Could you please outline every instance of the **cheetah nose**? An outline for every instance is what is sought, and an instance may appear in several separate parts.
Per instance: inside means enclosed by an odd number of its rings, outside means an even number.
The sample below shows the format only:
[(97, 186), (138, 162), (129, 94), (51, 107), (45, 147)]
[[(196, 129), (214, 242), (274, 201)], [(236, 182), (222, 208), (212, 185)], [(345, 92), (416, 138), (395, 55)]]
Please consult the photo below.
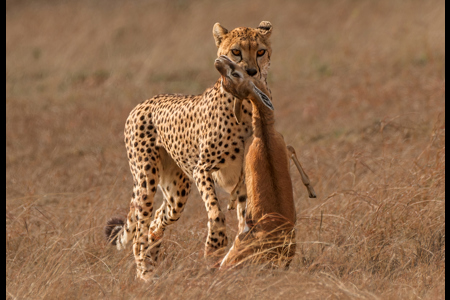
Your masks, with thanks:
[(253, 68), (249, 69), (246, 70), (246, 71), (248, 75), (253, 76), (257, 74), (257, 70)]

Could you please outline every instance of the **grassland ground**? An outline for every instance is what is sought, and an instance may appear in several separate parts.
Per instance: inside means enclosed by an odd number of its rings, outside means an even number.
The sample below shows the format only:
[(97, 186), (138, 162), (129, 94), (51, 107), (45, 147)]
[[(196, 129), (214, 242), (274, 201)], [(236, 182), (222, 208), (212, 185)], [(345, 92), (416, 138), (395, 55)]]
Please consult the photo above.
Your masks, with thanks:
[[(222, 1), (25, 1), (6, 1), (6, 299), (127, 299), (131, 298), (180, 299), (445, 299), (445, 1), (290, 1), (264, 2)], [(135, 263), (130, 249), (118, 252), (103, 240), (103, 225), (113, 215), (126, 215), (132, 191), (132, 184), (123, 141), (123, 128), (127, 115), (136, 104), (158, 93), (199, 94), (219, 77), (213, 65), (216, 53), (211, 27), (217, 22), (230, 29), (240, 26), (256, 27), (262, 19), (273, 23), (272, 45), (273, 51), (269, 82), (274, 99), (276, 127), (296, 149), (318, 195), (318, 199), (309, 199), (295, 167), (291, 168), (297, 214), (297, 253), (288, 271), (262, 269), (257, 266), (219, 271), (209, 268), (202, 257), (206, 231), (206, 212), (197, 191), (193, 190), (182, 217), (166, 230), (163, 258), (152, 281), (145, 283), (135, 279)], [(231, 240), (236, 234), (237, 222), (234, 211), (226, 213), (228, 235)], [(226, 193), (219, 192), (222, 209), (226, 209)], [(157, 192), (156, 205), (161, 203), (163, 195)]]

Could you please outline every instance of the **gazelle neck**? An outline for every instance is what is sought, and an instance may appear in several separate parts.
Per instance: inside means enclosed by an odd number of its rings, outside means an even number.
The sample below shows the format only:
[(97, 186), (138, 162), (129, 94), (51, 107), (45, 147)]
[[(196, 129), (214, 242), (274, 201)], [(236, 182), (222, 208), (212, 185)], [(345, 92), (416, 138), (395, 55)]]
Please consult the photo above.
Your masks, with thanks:
[(252, 124), (253, 130), (255, 137), (262, 137), (268, 128), (272, 128), (275, 122), (274, 115), (273, 111), (258, 100), (251, 99), (252, 107), (252, 115), (253, 113)]

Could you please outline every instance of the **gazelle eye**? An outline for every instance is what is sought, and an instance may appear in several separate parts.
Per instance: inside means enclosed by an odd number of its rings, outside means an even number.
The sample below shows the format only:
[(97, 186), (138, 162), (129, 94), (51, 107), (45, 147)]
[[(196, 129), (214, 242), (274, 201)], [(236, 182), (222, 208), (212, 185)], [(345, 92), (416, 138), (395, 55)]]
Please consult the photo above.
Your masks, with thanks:
[(238, 73), (234, 72), (231, 74), (233, 77), (239, 78), (240, 76)]
[(233, 55), (238, 56), (242, 55), (241, 54), (241, 51), (237, 49), (233, 49), (232, 51)]
[(266, 50), (262, 49), (257, 51), (257, 56), (263, 56), (265, 54)]

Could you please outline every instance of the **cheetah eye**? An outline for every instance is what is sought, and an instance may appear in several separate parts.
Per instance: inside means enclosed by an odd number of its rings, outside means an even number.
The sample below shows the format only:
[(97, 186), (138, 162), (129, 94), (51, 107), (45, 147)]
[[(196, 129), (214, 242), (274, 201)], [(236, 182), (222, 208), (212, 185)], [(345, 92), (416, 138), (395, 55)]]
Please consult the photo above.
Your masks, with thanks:
[(263, 56), (265, 54), (266, 50), (262, 49), (257, 51), (257, 56)]
[(237, 49), (233, 49), (232, 51), (233, 55), (238, 56), (242, 55), (241, 54), (241, 51)]
[(233, 77), (240, 78), (241, 77), (238, 73), (234, 72), (231, 74)]

